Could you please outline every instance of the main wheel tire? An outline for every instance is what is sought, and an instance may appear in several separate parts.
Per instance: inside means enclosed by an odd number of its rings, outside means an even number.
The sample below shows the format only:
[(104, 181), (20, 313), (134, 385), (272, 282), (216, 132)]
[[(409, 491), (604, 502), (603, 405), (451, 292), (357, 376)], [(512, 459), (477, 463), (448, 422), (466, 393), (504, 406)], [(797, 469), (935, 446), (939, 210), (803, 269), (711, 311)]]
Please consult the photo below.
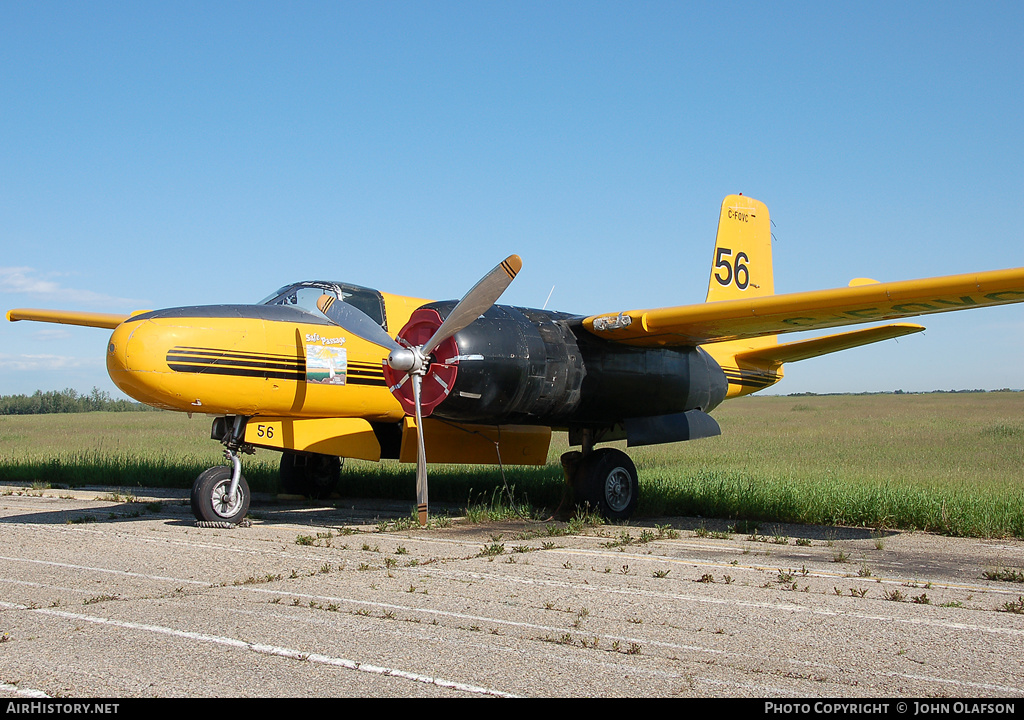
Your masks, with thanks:
[(283, 451), (280, 464), (280, 485), (282, 493), (300, 495), (313, 499), (321, 499), (329, 497), (334, 491), (340, 481), (340, 471), (342, 464), (342, 459), (334, 456), (317, 454), (302, 454)]
[(629, 518), (635, 510), (639, 495), (638, 475), (634, 464), (625, 453), (614, 448), (600, 448), (592, 452), (581, 461), (578, 471), (578, 485), (582, 499), (608, 520), (624, 520)]
[(248, 511), (251, 497), (251, 492), (244, 476), (240, 476), (234, 500), (230, 502), (227, 497), (231, 482), (232, 468), (227, 466), (217, 466), (208, 469), (199, 475), (193, 485), (191, 493), (191, 507), (197, 520), (211, 522), (225, 522), (235, 524), (241, 521)]

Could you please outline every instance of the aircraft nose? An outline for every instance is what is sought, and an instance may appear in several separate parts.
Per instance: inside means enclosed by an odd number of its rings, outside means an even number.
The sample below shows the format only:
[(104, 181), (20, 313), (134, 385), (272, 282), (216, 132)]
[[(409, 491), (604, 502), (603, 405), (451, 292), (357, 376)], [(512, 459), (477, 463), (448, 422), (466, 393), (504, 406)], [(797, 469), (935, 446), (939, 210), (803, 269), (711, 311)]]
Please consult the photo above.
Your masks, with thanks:
[[(116, 328), (110, 337), (106, 354), (108, 373), (115, 384), (124, 392), (140, 402), (163, 409), (214, 414), (257, 414), (270, 374), (278, 371), (280, 363), (267, 354), (265, 332), (262, 318), (245, 318), (235, 306), (218, 306), (212, 309), (176, 308), (148, 312), (131, 317)], [(297, 369), (301, 359), (294, 360)]]
[(107, 370), (112, 381), (124, 392), (137, 400), (146, 402), (140, 395), (140, 389), (132, 377), (133, 373), (129, 363), (129, 356), (128, 349), (134, 327), (137, 323), (126, 322), (115, 328), (108, 342), (106, 357)]
[(157, 367), (153, 366), (151, 355), (147, 350), (149, 344), (148, 337), (154, 333), (148, 332), (148, 321), (132, 319), (119, 325), (112, 334), (108, 343), (106, 357), (108, 373), (114, 383), (126, 394), (143, 403), (160, 407), (168, 407), (166, 395), (162, 386), (162, 374)]
[(107, 350), (106, 360), (108, 371), (113, 379), (115, 373), (120, 373), (128, 371), (127, 356), (127, 343), (130, 333), (121, 332), (124, 327), (123, 322), (112, 334), (108, 343)]

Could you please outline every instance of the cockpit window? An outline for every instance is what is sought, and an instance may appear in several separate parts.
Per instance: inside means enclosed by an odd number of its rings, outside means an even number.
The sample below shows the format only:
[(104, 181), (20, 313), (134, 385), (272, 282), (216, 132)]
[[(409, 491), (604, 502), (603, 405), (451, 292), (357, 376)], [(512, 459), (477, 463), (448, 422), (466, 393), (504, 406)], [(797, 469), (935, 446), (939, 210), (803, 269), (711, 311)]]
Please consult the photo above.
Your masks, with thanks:
[(316, 305), (318, 300), (324, 293), (329, 294), (357, 308), (380, 324), (385, 330), (387, 329), (382, 298), (380, 294), (374, 290), (344, 284), (327, 282), (304, 282), (283, 287), (260, 302), (261, 305), (278, 305), (293, 306), (320, 317), (324, 317)]

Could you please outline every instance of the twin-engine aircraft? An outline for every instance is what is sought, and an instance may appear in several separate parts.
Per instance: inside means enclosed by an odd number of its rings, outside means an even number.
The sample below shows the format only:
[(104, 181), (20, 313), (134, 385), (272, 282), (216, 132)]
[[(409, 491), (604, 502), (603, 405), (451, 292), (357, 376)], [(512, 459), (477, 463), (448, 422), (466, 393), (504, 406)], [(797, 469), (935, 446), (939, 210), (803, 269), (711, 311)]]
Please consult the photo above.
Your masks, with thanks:
[(561, 459), (577, 503), (588, 503), (612, 520), (631, 516), (639, 496), (637, 470), (625, 452), (598, 443), (624, 439), (632, 446), (692, 440), (721, 434), (710, 412), (725, 400), (756, 392), (781, 380), (783, 364), (922, 331), (921, 325), (893, 323), (781, 344), (780, 334), (1024, 301), (1024, 268), (889, 283), (857, 278), (847, 288), (774, 295), (769, 214), (764, 203), (736, 194), (723, 200), (706, 303), (584, 316), (495, 304), (522, 266), (519, 257), (511, 254), (458, 301), (431, 302), (337, 282), (302, 282), (284, 287), (258, 304), (185, 307), (121, 315), (23, 309), (9, 310), (7, 319), (63, 323), (113, 329), (106, 353), (109, 376), (126, 394), (148, 405), (171, 410), (214, 415), (212, 437), (223, 442), (230, 465), (210, 468), (198, 477), (191, 491), (192, 508), (198, 520), (235, 523), (246, 515), (251, 498), (238, 455), (258, 447), (282, 451), (281, 478), (284, 490), (312, 495), (328, 493), (338, 480), (341, 458), (416, 462), (418, 519), (427, 523), (427, 463), (545, 464), (553, 428), (567, 431), (572, 450)]

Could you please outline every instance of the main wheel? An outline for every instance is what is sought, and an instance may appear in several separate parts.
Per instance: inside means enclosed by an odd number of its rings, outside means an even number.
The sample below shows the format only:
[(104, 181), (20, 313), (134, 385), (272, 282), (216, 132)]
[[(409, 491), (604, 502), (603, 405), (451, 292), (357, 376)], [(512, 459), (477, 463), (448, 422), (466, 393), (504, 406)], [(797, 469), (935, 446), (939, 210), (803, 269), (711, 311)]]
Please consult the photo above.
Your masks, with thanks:
[(280, 464), (280, 486), (283, 493), (301, 495), (314, 499), (322, 499), (330, 496), (340, 481), (341, 458), (329, 455), (283, 452)]
[(240, 477), (234, 499), (230, 501), (227, 494), (231, 484), (232, 468), (227, 466), (217, 466), (208, 469), (199, 475), (193, 485), (191, 493), (191, 507), (196, 518), (201, 521), (239, 523), (245, 516), (249, 507), (251, 496), (250, 490), (244, 475)]
[(611, 520), (624, 520), (629, 518), (635, 510), (639, 495), (638, 475), (634, 464), (625, 453), (614, 448), (599, 448), (583, 458), (578, 469), (577, 481), (581, 500), (587, 502), (604, 517)]

